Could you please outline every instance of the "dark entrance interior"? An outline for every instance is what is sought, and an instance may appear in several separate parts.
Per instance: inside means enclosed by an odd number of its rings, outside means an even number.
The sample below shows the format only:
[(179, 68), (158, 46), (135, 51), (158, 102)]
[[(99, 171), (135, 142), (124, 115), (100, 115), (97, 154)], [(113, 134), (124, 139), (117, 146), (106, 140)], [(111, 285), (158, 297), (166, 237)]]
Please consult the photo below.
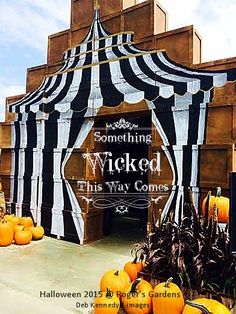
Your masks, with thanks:
[[(148, 154), (151, 137), (151, 121), (150, 114), (146, 114), (138, 117), (124, 116), (125, 115), (106, 118), (99, 121), (99, 125), (106, 126), (106, 136), (107, 140), (104, 146), (104, 151), (111, 152), (112, 165), (114, 165), (118, 158), (122, 158), (126, 160), (124, 164), (120, 161), (118, 166), (124, 169), (111, 172), (108, 162), (105, 168), (103, 177), (105, 185), (104, 187), (105, 197), (109, 199), (111, 204), (109, 207), (104, 209), (103, 222), (103, 235), (116, 234), (120, 236), (130, 236), (133, 234), (145, 235), (147, 226), (148, 211), (147, 200), (147, 194), (141, 191), (141, 186), (148, 183), (148, 171), (142, 171), (139, 166), (140, 159), (148, 159)], [(111, 191), (107, 183), (115, 181), (119, 189)], [(132, 159), (136, 160), (132, 163)]]

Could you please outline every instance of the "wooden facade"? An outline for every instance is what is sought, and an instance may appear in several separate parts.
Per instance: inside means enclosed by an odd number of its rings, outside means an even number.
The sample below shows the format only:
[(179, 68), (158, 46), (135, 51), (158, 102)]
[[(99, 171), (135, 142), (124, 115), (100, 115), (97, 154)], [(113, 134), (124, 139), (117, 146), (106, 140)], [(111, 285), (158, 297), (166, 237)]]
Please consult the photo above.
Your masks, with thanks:
[[(148, 0), (135, 5), (135, 0), (122, 0), (116, 1), (100, 0), (101, 12), (101, 20), (104, 26), (109, 32), (114, 33), (133, 31), (135, 43), (139, 48), (149, 50), (156, 49), (165, 50), (171, 59), (182, 64), (196, 69), (213, 70), (226, 70), (236, 67), (236, 58), (214, 61), (216, 62), (201, 63), (201, 38), (193, 26), (187, 26), (179, 29), (167, 31), (167, 12), (154, 0)], [(222, 186), (223, 194), (227, 195), (229, 187), (229, 171), (236, 171), (236, 151), (235, 147), (236, 131), (236, 93), (235, 82), (229, 82), (223, 87), (213, 89), (214, 97), (208, 108), (208, 114), (205, 145), (201, 147), (200, 172), (200, 202), (208, 190), (213, 190), (218, 186)], [(40, 85), (45, 75), (55, 72), (62, 64), (62, 55), (66, 50), (74, 47), (83, 40), (88, 31), (91, 24), (93, 13), (93, 1), (83, 0), (71, 0), (71, 21), (70, 29), (48, 36), (48, 51), (47, 64), (27, 69), (26, 92), (32, 92)], [(85, 232), (84, 239), (86, 243), (102, 237), (103, 222), (103, 212), (94, 208), (81, 197), (77, 190), (77, 181), (82, 180), (102, 182), (103, 179), (101, 173), (93, 174), (85, 160), (81, 157), (83, 152), (95, 152), (105, 149), (94, 142), (93, 129), (80, 149), (74, 151), (65, 168), (66, 177), (76, 194), (82, 210), (82, 214), (85, 224)], [(11, 158), (12, 142), (11, 129), (14, 113), (9, 113), (6, 108), (6, 121), (0, 125), (0, 145), (1, 149), (0, 178), (8, 201), (10, 197), (10, 186), (12, 177)], [(117, 119), (122, 115), (129, 117), (138, 117), (145, 114), (148, 120), (149, 108), (144, 100), (134, 106), (124, 102), (116, 107), (103, 107), (99, 110), (97, 119)], [(158, 150), (161, 154), (163, 171), (159, 177), (149, 173), (148, 184), (171, 184), (173, 178), (170, 166), (162, 150), (163, 141), (153, 126), (152, 131), (152, 143), (149, 149), (149, 159)], [(159, 215), (159, 209), (164, 206), (165, 198), (160, 203), (152, 205), (149, 209), (149, 221), (152, 216), (152, 211)], [(22, 98), (22, 95), (9, 97), (6, 101), (8, 105)]]

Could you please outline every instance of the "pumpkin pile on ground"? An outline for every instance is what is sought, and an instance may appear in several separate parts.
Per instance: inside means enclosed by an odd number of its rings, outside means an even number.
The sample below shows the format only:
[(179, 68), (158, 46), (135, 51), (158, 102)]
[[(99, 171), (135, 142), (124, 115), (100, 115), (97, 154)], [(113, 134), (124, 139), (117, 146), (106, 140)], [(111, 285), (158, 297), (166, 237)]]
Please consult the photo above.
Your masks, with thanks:
[(131, 280), (132, 281), (136, 280), (138, 277), (139, 272), (141, 272), (143, 268), (143, 266), (142, 262), (138, 262), (137, 260), (137, 256), (136, 256), (133, 261), (130, 261), (125, 264), (124, 269), (128, 274)]
[(35, 225), (31, 217), (18, 217), (12, 214), (6, 214), (1, 217), (0, 224), (0, 246), (7, 246), (13, 243), (20, 245), (24, 245), (28, 244), (33, 240), (39, 240), (43, 238), (44, 234), (44, 227)]
[[(120, 300), (121, 306), (127, 314), (214, 314), (230, 314), (229, 308), (214, 299), (200, 298), (189, 301), (184, 298), (181, 288), (189, 288), (184, 292), (195, 291), (202, 295), (206, 295), (212, 285), (211, 295), (219, 296), (224, 292), (230, 296), (234, 295), (236, 283), (236, 262), (230, 251), (230, 240), (226, 231), (219, 228), (218, 221), (223, 220), (219, 210), (221, 206), (219, 199), (221, 197), (218, 189), (217, 196), (212, 199), (209, 192), (204, 205), (204, 217), (199, 216), (190, 198), (190, 204), (184, 203), (183, 218), (180, 214), (178, 225), (170, 219), (166, 221), (153, 221), (150, 232), (144, 241), (136, 244), (130, 252), (135, 255), (135, 259), (126, 263), (122, 271), (113, 270), (104, 274), (101, 280), (100, 289), (105, 292), (108, 287)], [(148, 281), (138, 278), (140, 276), (158, 282), (162, 281), (153, 288)], [(210, 213), (212, 205), (213, 207), (212, 216)], [(227, 209), (224, 215), (227, 219)]]
[(159, 283), (153, 288), (149, 282), (143, 279), (138, 278), (131, 282), (130, 277), (124, 270), (111, 270), (106, 272), (105, 272), (100, 281), (100, 295), (95, 299), (94, 308), (94, 314), (118, 314), (121, 307), (128, 314), (209, 314), (230, 314), (230, 311), (221, 303), (213, 299), (199, 298), (192, 301), (186, 300), (185, 302), (183, 294), (179, 286), (172, 282), (174, 278), (169, 278), (167, 281)]
[[(102, 296), (97, 298), (95, 301), (95, 313), (118, 313), (119, 307), (114, 305), (113, 304), (113, 308), (108, 308), (109, 304), (111, 304), (111, 296), (118, 298), (127, 314), (150, 314), (152, 310), (152, 287), (150, 283), (140, 278), (136, 279), (132, 282), (129, 274), (124, 270), (111, 270), (104, 273), (100, 281), (100, 291), (102, 291)], [(112, 302), (114, 304), (119, 304), (116, 298), (116, 303)], [(132, 262), (127, 262), (126, 267), (128, 263), (132, 264)], [(99, 307), (100, 311), (96, 308)], [(133, 274), (131, 271), (131, 277)]]

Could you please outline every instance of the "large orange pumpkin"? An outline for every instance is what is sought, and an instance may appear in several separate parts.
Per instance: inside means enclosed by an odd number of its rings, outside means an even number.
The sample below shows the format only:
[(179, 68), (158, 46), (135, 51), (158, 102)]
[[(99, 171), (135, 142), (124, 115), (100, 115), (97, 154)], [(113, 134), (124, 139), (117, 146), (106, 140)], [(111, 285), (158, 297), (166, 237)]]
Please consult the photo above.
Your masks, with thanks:
[(32, 239), (32, 234), (30, 230), (25, 228), (24, 229), (16, 232), (14, 236), (14, 240), (16, 244), (21, 245), (25, 245), (30, 243)]
[(230, 312), (224, 305), (217, 301), (212, 299), (200, 298), (195, 300), (191, 302), (190, 301), (186, 301), (187, 304), (185, 305), (184, 309), (183, 314), (203, 314), (201, 313), (208, 314), (230, 314)]
[(34, 225), (33, 221), (31, 217), (21, 217), (19, 221), (19, 225), (22, 225), (26, 227), (30, 227), (34, 226)]
[(122, 303), (126, 313), (131, 314), (147, 314), (151, 313), (152, 309), (152, 299), (151, 295), (152, 291), (153, 290), (151, 285), (146, 281), (139, 278), (139, 279), (136, 280), (124, 290), (124, 292), (122, 296)]
[(125, 271), (121, 270), (111, 270), (104, 273), (104, 274), (101, 279), (100, 284), (100, 290), (104, 292), (109, 287), (111, 291), (115, 293), (119, 292), (123, 292), (127, 287), (130, 283), (130, 279), (128, 274)]
[(7, 246), (11, 244), (13, 240), (14, 234), (13, 226), (12, 224), (4, 220), (0, 222), (0, 246)]
[(159, 284), (154, 288), (152, 301), (153, 307), (153, 314), (182, 314), (183, 309), (185, 304), (183, 295), (179, 287), (175, 284), (171, 282), (173, 279), (172, 277), (165, 282)]
[(116, 294), (111, 291), (110, 290), (108, 287), (106, 292), (102, 292), (102, 295), (97, 297), (95, 300), (94, 307), (94, 314), (118, 314), (120, 306), (120, 301)]
[(138, 274), (143, 268), (143, 264), (141, 262), (137, 262), (137, 257), (134, 257), (136, 258), (132, 261), (127, 262), (124, 267), (124, 270), (129, 274), (131, 281), (133, 281), (137, 279), (138, 278)]
[[(227, 223), (229, 219), (229, 198), (221, 196), (221, 188), (219, 187), (218, 186), (216, 196), (210, 196), (209, 205), (209, 217), (213, 216), (214, 214), (214, 206), (216, 207), (217, 211), (218, 221), (221, 223)], [(202, 205), (202, 214), (205, 215), (207, 197), (203, 200)]]
[(32, 235), (32, 240), (39, 240), (43, 238), (44, 234), (44, 228), (41, 226), (33, 226), (28, 229), (31, 231)]

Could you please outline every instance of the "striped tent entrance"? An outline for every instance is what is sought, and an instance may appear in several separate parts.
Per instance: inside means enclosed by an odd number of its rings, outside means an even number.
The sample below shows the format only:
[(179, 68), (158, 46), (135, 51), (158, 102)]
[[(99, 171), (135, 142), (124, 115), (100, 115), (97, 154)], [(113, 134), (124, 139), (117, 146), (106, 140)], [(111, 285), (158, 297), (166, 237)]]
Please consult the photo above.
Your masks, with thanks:
[(84, 237), (84, 223), (80, 206), (71, 186), (65, 176), (65, 167), (74, 149), (80, 148), (94, 125), (94, 119), (102, 106), (114, 107), (124, 102), (134, 105), (140, 101), (145, 100), (152, 115), (152, 120), (163, 142), (162, 148), (166, 154), (173, 173), (172, 190), (161, 216), (165, 219), (171, 210), (175, 210), (175, 219), (177, 219), (181, 200), (185, 200), (187, 188), (191, 186), (196, 202), (199, 189), (199, 150), (204, 141), (208, 102), (212, 101), (212, 88), (222, 86), (228, 81), (235, 80), (236, 75), (235, 70), (220, 72), (195, 71), (172, 62), (163, 51), (143, 51), (134, 46), (132, 33), (109, 34), (103, 27), (100, 21), (99, 10), (96, 9), (91, 27), (87, 36), (78, 46), (65, 52), (63, 66), (56, 73), (46, 76), (40, 87), (33, 92), (28, 94), (21, 100), (8, 106), (10, 111), (16, 114), (12, 131), (14, 144), (12, 166), (14, 174), (11, 184), (11, 197), (12, 209), (23, 215), (27, 205), (35, 219), (54, 235), (61, 236), (73, 234), (81, 244)]

